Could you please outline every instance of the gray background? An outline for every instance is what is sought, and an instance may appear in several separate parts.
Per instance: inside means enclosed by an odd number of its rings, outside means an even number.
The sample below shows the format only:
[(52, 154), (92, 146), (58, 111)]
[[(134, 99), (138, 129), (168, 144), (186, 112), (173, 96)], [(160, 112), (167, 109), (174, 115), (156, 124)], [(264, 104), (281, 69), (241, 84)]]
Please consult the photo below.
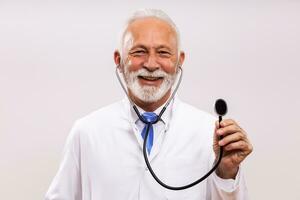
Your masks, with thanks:
[(94, 110), (124, 97), (114, 73), (113, 52), (117, 46), (119, 33), (124, 21), (135, 9), (148, 7), (163, 9), (173, 18), (181, 31), (183, 47), (186, 51), (185, 72), (183, 82), (179, 91), (179, 97), (203, 110), (213, 113), (214, 100), (220, 97), (225, 98), (229, 105), (229, 117), (236, 119), (247, 132), (254, 146), (254, 152), (245, 162), (243, 166), (245, 171), (249, 190), (252, 199), (292, 200), (300, 199), (299, 184), (300, 180), (299, 171), (300, 167), (299, 150), (299, 100), (300, 5), (299, 1), (197, 1), (187, 0), (178, 2), (144, 1), (110, 1), (106, 3), (99, 1), (6, 1), (0, 0), (0, 193), (1, 199), (17, 200), (22, 199), (35, 200), (42, 199), (53, 177), (57, 171), (66, 137), (74, 121)]

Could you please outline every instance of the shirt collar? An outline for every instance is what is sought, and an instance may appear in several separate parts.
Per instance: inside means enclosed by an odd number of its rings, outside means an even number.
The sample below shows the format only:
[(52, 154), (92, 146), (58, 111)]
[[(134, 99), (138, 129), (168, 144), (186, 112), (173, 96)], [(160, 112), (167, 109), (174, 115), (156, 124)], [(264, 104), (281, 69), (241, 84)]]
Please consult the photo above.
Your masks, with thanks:
[[(130, 102), (126, 96), (124, 100), (124, 102), (126, 105), (126, 109), (128, 113), (128, 117), (131, 123), (136, 123), (139, 119)], [(168, 124), (170, 120), (172, 115), (172, 111), (174, 106), (174, 102), (176, 102), (176, 94), (174, 98), (175, 99), (172, 99), (170, 103), (161, 117), (162, 122), (167, 125), (169, 125)], [(159, 115), (160, 112), (165, 105), (167, 103), (165, 103), (154, 111), (155, 114)], [(136, 105), (136, 106), (141, 114), (143, 114), (145, 111), (143, 109)]]

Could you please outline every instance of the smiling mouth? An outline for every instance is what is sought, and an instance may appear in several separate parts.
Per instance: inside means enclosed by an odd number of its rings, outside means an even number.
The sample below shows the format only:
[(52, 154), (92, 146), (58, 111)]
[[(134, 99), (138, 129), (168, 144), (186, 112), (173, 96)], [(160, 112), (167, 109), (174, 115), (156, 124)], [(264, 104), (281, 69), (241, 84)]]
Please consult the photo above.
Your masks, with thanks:
[(155, 81), (163, 79), (163, 77), (159, 77), (145, 76), (138, 76), (138, 78), (140, 78), (144, 80), (151, 81)]

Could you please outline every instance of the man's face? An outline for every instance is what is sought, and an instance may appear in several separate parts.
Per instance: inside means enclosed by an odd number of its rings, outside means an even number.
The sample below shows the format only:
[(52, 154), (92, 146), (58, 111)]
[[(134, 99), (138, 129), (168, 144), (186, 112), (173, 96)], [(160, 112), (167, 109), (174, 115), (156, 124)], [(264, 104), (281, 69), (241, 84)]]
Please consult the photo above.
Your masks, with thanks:
[(178, 62), (178, 53), (176, 35), (172, 27), (165, 22), (155, 18), (146, 18), (137, 20), (130, 24), (124, 37), (122, 56), (123, 54), (124, 56), (121, 62), (121, 66), (124, 72), (125, 80), (130, 91), (134, 96), (145, 102), (155, 102), (162, 98), (170, 89), (173, 84), (176, 77)]

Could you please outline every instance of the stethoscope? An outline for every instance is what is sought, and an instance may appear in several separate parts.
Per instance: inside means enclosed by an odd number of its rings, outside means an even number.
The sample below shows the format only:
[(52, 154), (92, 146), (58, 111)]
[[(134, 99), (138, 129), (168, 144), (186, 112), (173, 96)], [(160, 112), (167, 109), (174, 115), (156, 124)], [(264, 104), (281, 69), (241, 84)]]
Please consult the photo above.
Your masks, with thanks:
[[(164, 183), (157, 177), (152, 168), (149, 162), (146, 147), (148, 137), (150, 128), (150, 126), (157, 123), (161, 118), (161, 117), (170, 103), (173, 99), (177, 91), (182, 80), (182, 78), (183, 72), (181, 67), (179, 66), (178, 68), (180, 72), (180, 75), (177, 81), (177, 83), (169, 99), (161, 110), (157, 118), (154, 122), (149, 122), (145, 120), (134, 103), (129, 96), (129, 95), (126, 88), (123, 83), (118, 71), (119, 66), (117, 66), (116, 69), (116, 75), (121, 86), (123, 90), (127, 96), (135, 112), (140, 120), (147, 125), (146, 130), (146, 132), (143, 144), (143, 154), (145, 162), (149, 170), (149, 171), (155, 180), (162, 186), (168, 189), (173, 190), (182, 190), (187, 189), (194, 186), (198, 184), (204, 180), (214, 172), (220, 163), (223, 155), (223, 148), (221, 147), (220, 146), (218, 158), (211, 169), (203, 176), (197, 180), (189, 184), (182, 186), (170, 186)], [(227, 107), (225, 101), (221, 99), (216, 100), (215, 109), (216, 111), (219, 116), (219, 124), (222, 120), (222, 116), (226, 114), (227, 110)]]

